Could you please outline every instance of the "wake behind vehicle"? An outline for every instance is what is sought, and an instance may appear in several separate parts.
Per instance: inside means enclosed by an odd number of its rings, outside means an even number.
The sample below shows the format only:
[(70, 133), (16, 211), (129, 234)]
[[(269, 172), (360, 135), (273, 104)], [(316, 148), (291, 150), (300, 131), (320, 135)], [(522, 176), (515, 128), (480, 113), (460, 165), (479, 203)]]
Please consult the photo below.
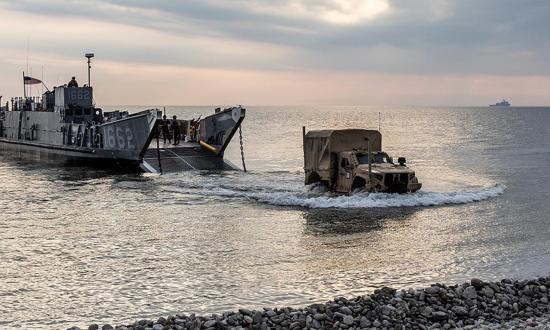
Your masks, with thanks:
[(303, 134), (305, 185), (320, 183), (332, 191), (340, 193), (350, 193), (356, 190), (362, 190), (370, 192), (380, 192), (399, 193), (414, 192), (420, 189), (422, 185), (416, 177), (415, 172), (406, 166), (406, 160), (403, 156), (398, 158), (398, 164), (394, 163), (392, 158), (382, 151), (382, 136), (380, 132), (375, 130), (352, 129), (334, 130), (321, 130), (309, 131), (306, 135), (304, 127)]

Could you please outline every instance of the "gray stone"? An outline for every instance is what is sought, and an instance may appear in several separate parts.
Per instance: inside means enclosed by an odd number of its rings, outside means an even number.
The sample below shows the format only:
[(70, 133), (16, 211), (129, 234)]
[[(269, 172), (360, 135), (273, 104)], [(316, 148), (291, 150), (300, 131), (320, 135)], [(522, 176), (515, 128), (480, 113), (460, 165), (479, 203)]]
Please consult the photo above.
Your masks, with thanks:
[(217, 321), (215, 320), (209, 320), (207, 321), (202, 325), (206, 328), (214, 327), (216, 325)]
[(239, 311), (241, 314), (251, 316), (252, 314), (252, 312), (248, 309), (240, 308)]
[(493, 298), (495, 295), (495, 294), (494, 290), (490, 287), (485, 287), (483, 290), (484, 295), (489, 298)]
[(530, 298), (528, 296), (524, 295), (520, 297), (519, 302), (523, 305), (529, 305), (530, 303)]
[(421, 313), (423, 316), (428, 318), (431, 317), (431, 316), (433, 312), (433, 308), (432, 308), (428, 306), (429, 307), (424, 307), (421, 311)]
[(359, 326), (361, 327), (359, 328), (367, 328), (371, 326), (371, 322), (364, 316), (362, 316), (360, 320)]
[(446, 313), (442, 311), (437, 311), (433, 312), (431, 317), (434, 319), (439, 320), (447, 319), (448, 316), (447, 313)]
[(343, 323), (347, 325), (352, 325), (354, 322), (354, 318), (350, 315), (345, 315), (343, 319)]
[(474, 288), (479, 289), (480, 289), (484, 286), (484, 282), (481, 280), (476, 278), (472, 278), (471, 280), (471, 284)]
[(269, 310), (265, 312), (266, 315), (271, 318), (272, 317), (276, 316), (277, 314), (276, 312), (272, 310)]
[(313, 316), (315, 320), (322, 321), (326, 319), (327, 318), (326, 314), (319, 313), (315, 313), (317, 314), (313, 314), (315, 315)]
[(112, 325), (106, 324), (102, 326), (102, 330), (110, 330), (115, 329), (111, 326)]
[(466, 307), (460, 306), (455, 306), (451, 308), (452, 312), (458, 316), (464, 316), (468, 315), (468, 309)]
[(351, 309), (345, 306), (343, 307), (341, 307), (340, 310), (343, 314), (349, 315), (353, 314), (352, 313)]
[(431, 294), (436, 294), (440, 293), (441, 289), (437, 286), (433, 286), (429, 287), (424, 290), (426, 292), (424, 293)]
[(99, 329), (99, 325), (97, 324), (91, 324), (88, 328), (88, 330), (97, 330)]
[(475, 299), (478, 297), (477, 294), (475, 287), (471, 286), (469, 286), (465, 288), (462, 294), (462, 297), (468, 299)]
[(291, 330), (300, 328), (300, 322), (295, 322), (291, 323), (289, 327)]
[(388, 315), (389, 315), (397, 309), (394, 306), (390, 305), (383, 305), (381, 309), (382, 314), (387, 316)]
[(321, 323), (317, 319), (313, 319), (312, 323), (312, 327), (314, 328), (321, 329), (322, 327)]
[(456, 296), (461, 297), (462, 297), (462, 295), (464, 288), (462, 286), (458, 286), (454, 291), (456, 295)]
[(244, 319), (244, 321), (248, 324), (252, 324), (253, 322), (253, 318), (248, 315), (245, 315), (243, 319)]
[(421, 291), (419, 295), (419, 298), (418, 298), (420, 301), (424, 301), (425, 299), (425, 295), (424, 291)]
[(156, 323), (158, 324), (154, 324), (152, 329), (155, 330), (164, 330), (164, 325), (160, 324)]

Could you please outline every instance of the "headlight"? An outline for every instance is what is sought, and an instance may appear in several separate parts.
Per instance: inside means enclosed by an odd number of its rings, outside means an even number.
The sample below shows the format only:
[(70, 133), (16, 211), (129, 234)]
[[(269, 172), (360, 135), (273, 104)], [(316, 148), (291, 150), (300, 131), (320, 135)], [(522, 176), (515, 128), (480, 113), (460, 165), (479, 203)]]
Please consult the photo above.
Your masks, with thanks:
[(382, 181), (384, 177), (383, 175), (378, 174), (374, 174), (374, 176), (377, 180)]
[(415, 173), (413, 172), (414, 173), (409, 173), (409, 180), (413, 179), (415, 177)]

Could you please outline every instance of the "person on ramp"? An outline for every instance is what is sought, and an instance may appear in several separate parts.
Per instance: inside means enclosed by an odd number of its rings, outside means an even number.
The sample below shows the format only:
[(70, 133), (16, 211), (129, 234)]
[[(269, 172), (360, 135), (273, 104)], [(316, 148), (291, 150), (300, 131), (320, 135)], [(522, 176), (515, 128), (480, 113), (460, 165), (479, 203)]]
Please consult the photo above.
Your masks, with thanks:
[(181, 137), (181, 131), (179, 123), (178, 123), (176, 115), (174, 115), (173, 118), (171, 125), (171, 128), (173, 133), (174, 145), (178, 145), (180, 143)]
[(165, 145), (166, 143), (167, 139), (170, 144), (171, 142), (170, 127), (170, 123), (166, 116), (167, 115), (163, 115), (163, 119), (161, 120), (160, 124), (162, 135), (164, 142)]

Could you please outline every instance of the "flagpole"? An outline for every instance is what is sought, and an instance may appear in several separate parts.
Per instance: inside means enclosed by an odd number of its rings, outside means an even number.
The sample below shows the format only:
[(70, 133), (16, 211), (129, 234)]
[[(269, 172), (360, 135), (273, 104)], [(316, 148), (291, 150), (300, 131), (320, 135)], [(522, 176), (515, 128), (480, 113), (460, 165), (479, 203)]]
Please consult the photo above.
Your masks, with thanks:
[(23, 79), (24, 95), (25, 100), (26, 98), (26, 93), (25, 78), (25, 74), (23, 70)]

